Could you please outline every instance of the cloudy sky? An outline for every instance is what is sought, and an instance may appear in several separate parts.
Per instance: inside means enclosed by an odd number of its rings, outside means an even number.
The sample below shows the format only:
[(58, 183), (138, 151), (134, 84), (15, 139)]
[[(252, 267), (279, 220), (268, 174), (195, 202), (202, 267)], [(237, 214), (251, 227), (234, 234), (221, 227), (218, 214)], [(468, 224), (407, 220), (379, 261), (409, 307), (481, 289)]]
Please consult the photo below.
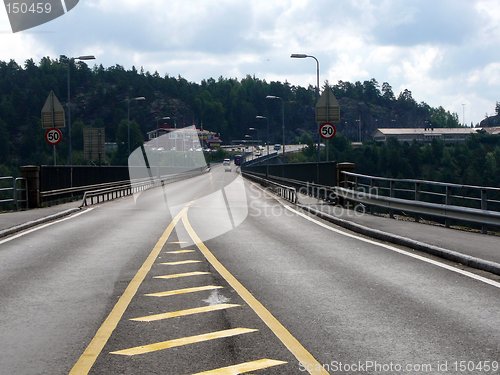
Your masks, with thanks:
[(290, 53), (303, 53), (314, 56), (320, 61), (320, 82), (362, 81), (374, 78), (381, 84), (389, 81), (396, 95), (406, 88), (412, 91), (415, 100), (435, 107), (440, 106), (458, 114), (460, 122), (475, 123), (494, 113), (495, 103), (500, 100), (500, 1), (494, 0), (80, 0), (79, 4), (65, 15), (30, 30), (12, 33), (6, 10), (0, 10), (0, 60), (7, 61), (13, 59), (20, 63), (31, 57), (37, 62), (44, 56), (55, 58), (62, 54), (73, 56), (92, 54), (96, 56), (95, 63), (108, 67), (118, 64), (128, 69), (134, 66), (162, 75), (181, 76), (194, 83), (210, 77), (242, 78), (249, 74), (268, 81), (279, 81), (302, 86), (316, 85), (316, 62), (312, 59), (290, 59)]

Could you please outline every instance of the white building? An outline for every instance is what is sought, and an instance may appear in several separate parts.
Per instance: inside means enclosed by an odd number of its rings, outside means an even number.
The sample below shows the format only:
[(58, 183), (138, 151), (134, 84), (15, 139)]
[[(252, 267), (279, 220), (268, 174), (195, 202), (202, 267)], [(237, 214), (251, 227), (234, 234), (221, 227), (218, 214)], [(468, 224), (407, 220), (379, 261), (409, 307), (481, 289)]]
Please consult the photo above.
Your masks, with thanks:
[(471, 135), (476, 133), (482, 129), (480, 128), (426, 128), (428, 129), (420, 128), (378, 128), (373, 135), (374, 140), (378, 142), (385, 142), (391, 137), (395, 138), (400, 142), (405, 142), (412, 143), (413, 141), (425, 143), (430, 142), (434, 139), (452, 143), (463, 142)]

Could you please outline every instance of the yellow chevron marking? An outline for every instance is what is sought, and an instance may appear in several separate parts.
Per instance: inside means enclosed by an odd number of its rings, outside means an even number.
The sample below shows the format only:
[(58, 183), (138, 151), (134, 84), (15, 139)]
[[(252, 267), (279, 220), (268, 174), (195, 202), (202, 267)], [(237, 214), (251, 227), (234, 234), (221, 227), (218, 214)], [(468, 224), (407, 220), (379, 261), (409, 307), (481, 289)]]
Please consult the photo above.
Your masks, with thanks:
[(172, 348), (206, 341), (234, 336), (258, 331), (257, 329), (239, 328), (224, 330), (193, 336), (187, 337), (146, 345), (131, 348), (112, 352), (110, 354), (131, 356), (143, 354)]
[(197, 373), (192, 375), (234, 375), (248, 373), (248, 372), (267, 368), (280, 365), (287, 364), (287, 362), (275, 360), (267, 359), (263, 359), (226, 367)]
[(216, 305), (206, 306), (201, 307), (182, 310), (177, 311), (158, 314), (136, 318), (129, 319), (133, 321), (149, 322), (166, 319), (184, 316), (215, 311), (227, 309), (235, 307), (239, 307), (241, 305), (233, 304), (220, 304)]

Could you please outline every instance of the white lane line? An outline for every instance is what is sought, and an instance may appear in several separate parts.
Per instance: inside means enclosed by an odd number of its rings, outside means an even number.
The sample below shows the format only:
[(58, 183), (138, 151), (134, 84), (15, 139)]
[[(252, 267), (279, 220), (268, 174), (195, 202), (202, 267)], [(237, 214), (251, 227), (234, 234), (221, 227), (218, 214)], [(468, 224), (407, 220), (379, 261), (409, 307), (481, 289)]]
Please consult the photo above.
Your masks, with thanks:
[(259, 186), (256, 187), (276, 201), (286, 209), (304, 218), (309, 221), (333, 232), (377, 246), (405, 255), (436, 266), (462, 275), (493, 286), (500, 289), (500, 282), (495, 281), (449, 265), (438, 261), (405, 251), (393, 246), (372, 240), (334, 228), (320, 221), (310, 217), (305, 214), (300, 212), (278, 200), (277, 197), (271, 194)]
[(8, 237), (4, 239), (0, 240), (0, 245), (18, 238), (31, 233), (59, 223), (68, 220), (72, 219), (89, 212), (93, 210), (95, 208), (89, 208), (85, 210), (68, 216), (61, 219), (44, 224), (28, 229), (25, 230), (17, 234)]
[(454, 267), (444, 263), (402, 250), (393, 246), (382, 243), (355, 235), (332, 227), (306, 215), (290, 207), (279, 202), (281, 204), (288, 210), (304, 218), (309, 221), (329, 230), (347, 237), (355, 239), (399, 253), (413, 258), (460, 274), (485, 283), (495, 287), (500, 288), (500, 283), (464, 270)]

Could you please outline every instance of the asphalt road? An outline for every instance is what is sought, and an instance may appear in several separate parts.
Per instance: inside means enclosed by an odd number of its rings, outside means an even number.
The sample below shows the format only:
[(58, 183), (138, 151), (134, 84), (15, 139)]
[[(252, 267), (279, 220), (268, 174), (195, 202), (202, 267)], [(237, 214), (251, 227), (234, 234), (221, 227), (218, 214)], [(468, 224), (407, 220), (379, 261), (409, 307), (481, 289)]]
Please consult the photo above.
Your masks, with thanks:
[(232, 374), (244, 372), (274, 374), (333, 373), (499, 374), (500, 346), (500, 284), (481, 280), (418, 257), (411, 251), (368, 240), (286, 207), (237, 175), (217, 167), (209, 174), (94, 207), (82, 213), (11, 240), (0, 240), (0, 374), (7, 374), (145, 374), (192, 374), (234, 366)]

